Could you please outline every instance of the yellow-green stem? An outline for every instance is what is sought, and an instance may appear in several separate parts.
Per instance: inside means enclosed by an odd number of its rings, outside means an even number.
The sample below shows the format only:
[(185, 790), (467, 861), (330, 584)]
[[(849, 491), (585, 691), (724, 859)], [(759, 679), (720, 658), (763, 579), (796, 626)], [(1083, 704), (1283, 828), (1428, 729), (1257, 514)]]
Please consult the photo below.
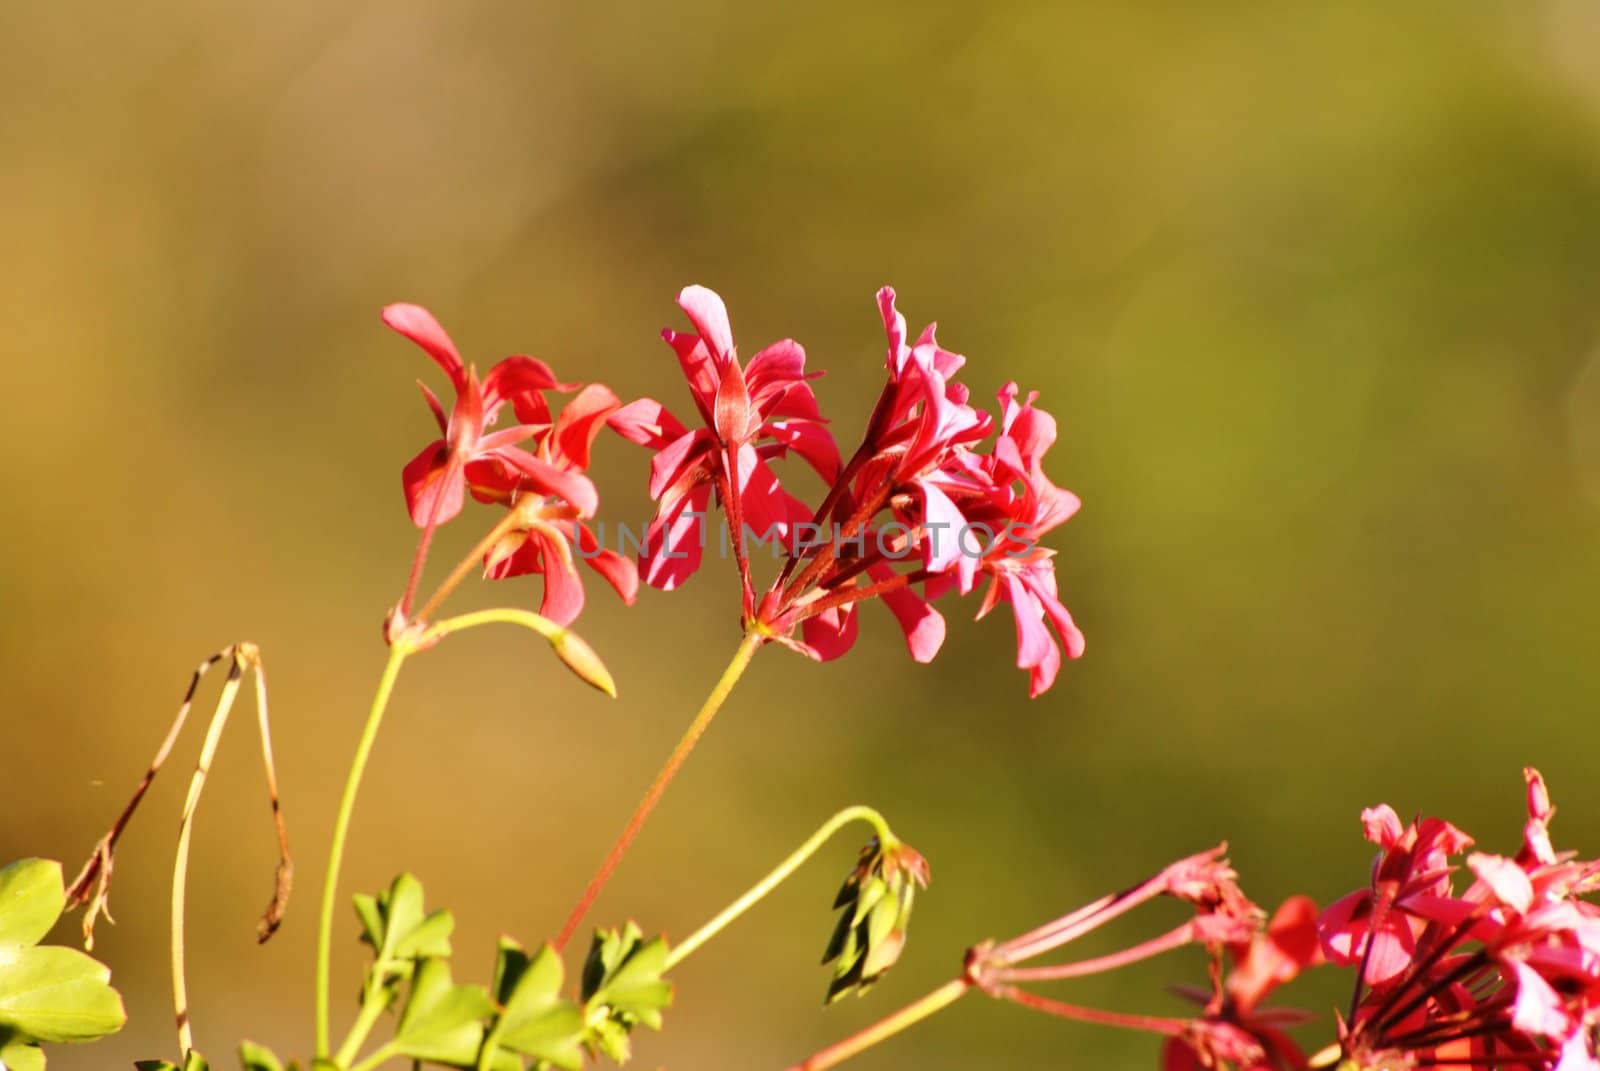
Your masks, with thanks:
[(884, 817), (873, 808), (857, 805), (842, 810), (829, 819), (806, 841), (764, 878), (712, 919), (670, 950), (663, 970), (670, 970), (752, 907), (791, 875), (843, 827), (857, 820), (868, 822), (873, 826), (881, 844), (888, 846), (894, 842)]
[(399, 1054), (392, 1044), (383, 1047), (374, 1052), (369, 1058), (351, 1067), (350, 1071), (371, 1071)]
[(349, 1067), (380, 1017), (387, 1008), (387, 1002), (380, 990), (375, 990), (369, 987), (363, 993), (363, 1003), (357, 1018), (333, 1059), (341, 1067)]
[(652, 812), (748, 666), (756, 651), (768, 638), (764, 632), (753, 628), (744, 637), (730, 662), (697, 714), (657, 774), (654, 780), (566, 920), (553, 945), (558, 953), (565, 947), (584, 919)]
[(350, 823), (359, 786), (399, 672), (412, 647), (403, 639), (397, 639), (392, 646), (348, 774), (336, 819), (329, 855), (320, 910), (316, 964), (316, 1054), (325, 1060), (329, 1054), (329, 1009), (332, 921), (339, 874)]
[(786, 1071), (822, 1071), (836, 1066), (952, 1004), (972, 988), (973, 984), (968, 978), (962, 977), (953, 980), (878, 1022), (792, 1066)]

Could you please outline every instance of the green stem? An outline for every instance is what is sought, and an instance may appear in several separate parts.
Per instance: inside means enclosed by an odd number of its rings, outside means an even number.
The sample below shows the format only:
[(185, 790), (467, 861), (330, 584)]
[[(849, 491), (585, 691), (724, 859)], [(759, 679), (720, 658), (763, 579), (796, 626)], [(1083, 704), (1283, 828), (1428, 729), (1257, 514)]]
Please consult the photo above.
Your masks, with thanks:
[(952, 1004), (972, 988), (973, 984), (967, 977), (961, 977), (953, 980), (878, 1022), (792, 1066), (786, 1071), (825, 1071), (900, 1032)]
[(348, 774), (336, 819), (326, 872), (320, 911), (316, 965), (316, 1052), (319, 1059), (326, 1059), (329, 1054), (329, 1008), (332, 922), (340, 868), (356, 797), (363, 774), (401, 667), (413, 647), (402, 638), (398, 638), (392, 646)]
[[(348, 774), (335, 824), (321, 902), (316, 963), (316, 1051), (319, 1059), (327, 1059), (330, 1051), (330, 1007), (331, 930), (339, 874), (357, 792), (401, 668), (407, 656), (446, 637), (482, 624), (507, 623), (529, 628), (549, 641), (557, 655), (586, 682), (614, 696), (615, 688), (608, 673), (592, 650), (577, 635), (530, 611), (503, 608), (477, 611), (445, 619), (416, 634), (408, 633), (395, 637)], [(369, 1013), (364, 1003), (360, 1018), (340, 1051), (339, 1064), (346, 1064), (366, 1035), (357, 1031)]]
[(857, 805), (842, 810), (829, 819), (806, 841), (764, 878), (712, 919), (670, 951), (663, 970), (670, 970), (751, 908), (791, 875), (843, 827), (857, 820), (866, 821), (873, 826), (882, 845), (889, 846), (895, 842), (884, 817), (873, 808)]
[(350, 1068), (350, 1071), (371, 1071), (399, 1054), (392, 1043), (382, 1047), (374, 1052), (371, 1056)]
[(388, 1005), (381, 987), (367, 989), (363, 994), (363, 1003), (357, 1018), (334, 1058), (335, 1063), (342, 1067), (349, 1067), (372, 1030)]
[(570, 913), (553, 945), (557, 953), (563, 949), (581, 924), (654, 809), (748, 666), (756, 651), (769, 637), (760, 628), (752, 628), (744, 637), (729, 664), (680, 740), (661, 768), (624, 828)]
[(449, 635), (485, 624), (496, 623), (516, 624), (534, 631), (553, 643), (567, 631), (547, 619), (531, 611), (509, 608), (495, 608), (470, 612), (442, 620), (428, 627), (417, 642), (417, 647), (424, 647)]

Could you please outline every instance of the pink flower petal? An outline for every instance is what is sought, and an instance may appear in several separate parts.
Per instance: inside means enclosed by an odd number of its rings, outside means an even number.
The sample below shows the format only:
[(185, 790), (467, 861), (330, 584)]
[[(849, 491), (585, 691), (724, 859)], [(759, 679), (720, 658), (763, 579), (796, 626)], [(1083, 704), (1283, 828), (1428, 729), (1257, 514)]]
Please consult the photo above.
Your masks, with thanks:
[(1555, 1040), (1563, 1040), (1574, 1031), (1574, 1023), (1564, 1008), (1562, 998), (1538, 973), (1524, 963), (1513, 961), (1510, 965), (1516, 980), (1516, 993), (1511, 1022), (1516, 1029), (1534, 1036)]
[(1526, 912), (1532, 903), (1534, 894), (1532, 885), (1526, 872), (1513, 861), (1500, 856), (1483, 853), (1472, 853), (1467, 860), (1468, 865), (1479, 880), (1483, 882), (1500, 902), (1518, 912)]
[(692, 285), (679, 292), (677, 303), (690, 319), (699, 335), (709, 347), (713, 360), (719, 368), (728, 362), (734, 349), (732, 332), (726, 307), (720, 296), (708, 288), (698, 285)]
[(925, 547), (925, 565), (931, 572), (944, 572), (957, 565), (963, 555), (960, 544), (962, 533), (967, 523), (966, 518), (946, 494), (929, 479), (917, 479), (916, 484), (923, 496), (923, 526), (927, 531)]
[(1372, 843), (1388, 848), (1394, 847), (1400, 840), (1403, 833), (1403, 826), (1393, 808), (1386, 804), (1382, 804), (1375, 808), (1363, 809), (1361, 816), (1365, 839)]
[(802, 634), (806, 644), (813, 650), (820, 661), (832, 660), (845, 654), (855, 643), (858, 632), (858, 617), (853, 606), (832, 608), (802, 621)]
[[(946, 633), (945, 619), (926, 601), (907, 587), (885, 593), (881, 599), (896, 618), (904, 634), (909, 651), (914, 660), (920, 663), (930, 663), (943, 645)], [(892, 579), (896, 573), (887, 564), (879, 563), (868, 568), (868, 574), (874, 582), (882, 582)]]
[(705, 515), (710, 493), (710, 485), (702, 483), (694, 487), (665, 515), (658, 515), (647, 530), (644, 550), (640, 553), (644, 581), (661, 590), (674, 590), (699, 568), (702, 559), (703, 545), (707, 522)]

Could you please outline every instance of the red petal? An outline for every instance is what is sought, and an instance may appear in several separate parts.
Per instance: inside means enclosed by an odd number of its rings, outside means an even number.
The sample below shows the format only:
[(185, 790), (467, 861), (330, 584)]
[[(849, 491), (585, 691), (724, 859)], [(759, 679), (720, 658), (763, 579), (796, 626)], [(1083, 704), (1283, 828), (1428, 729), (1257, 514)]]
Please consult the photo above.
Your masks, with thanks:
[(658, 450), (683, 435), (686, 429), (661, 403), (648, 398), (643, 398), (621, 407), (608, 418), (608, 426), (627, 441)]
[(401, 303), (387, 306), (382, 310), (382, 319), (386, 325), (408, 338), (424, 349), (447, 375), (458, 392), (464, 388), (466, 382), (465, 365), (453, 342), (431, 313), (417, 305)]
[(686, 432), (661, 450), (652, 458), (649, 491), (651, 498), (660, 500), (670, 486), (676, 483), (702, 454), (712, 449), (713, 444), (709, 432), (702, 429), (692, 432)]
[(556, 544), (557, 537), (541, 532), (529, 532), (530, 541), (537, 541), (540, 546), (545, 584), (544, 593), (539, 613), (559, 625), (566, 626), (576, 619), (583, 607), (585, 598), (582, 584), (569, 554), (563, 554), (563, 550), (569, 549)]
[(484, 378), (483, 385), (486, 408), (493, 409), (508, 401), (514, 401), (520, 396), (546, 390), (572, 391), (577, 384), (565, 384), (558, 381), (550, 367), (543, 361), (524, 355), (513, 355), (502, 359), (493, 366)]
[(841, 456), (833, 434), (825, 425), (806, 420), (766, 423), (761, 430), (784, 448), (798, 454), (829, 484), (838, 478), (842, 469)]
[(740, 446), (747, 442), (754, 429), (751, 400), (743, 373), (736, 362), (730, 362), (724, 372), (716, 394), (714, 410), (714, 426), (723, 443), (732, 446)]
[(555, 421), (554, 436), (558, 451), (579, 470), (587, 469), (590, 463), (592, 446), (609, 417), (620, 408), (620, 401), (610, 389), (602, 384), (591, 384), (578, 393), (565, 407)]
[(583, 475), (563, 470), (520, 449), (508, 448), (497, 452), (496, 456), (511, 464), (534, 490), (542, 494), (555, 496), (569, 503), (584, 517), (592, 516), (598, 505), (598, 495), (593, 483)]
[(448, 419), (442, 404), (435, 393), (425, 384), (418, 380), (418, 386), (424, 397), (426, 402), (434, 416), (440, 432), (444, 435), (448, 430)]
[(403, 487), (410, 516), (418, 527), (443, 524), (458, 515), (464, 503), (464, 480), (459, 469), (452, 464), (448, 445), (442, 440), (436, 440), (425, 448), (404, 467), (402, 474)]
[(637, 567), (633, 560), (610, 549), (601, 548), (594, 534), (585, 526), (577, 525), (579, 556), (614, 588), (626, 604), (632, 605), (636, 598), (639, 581)]

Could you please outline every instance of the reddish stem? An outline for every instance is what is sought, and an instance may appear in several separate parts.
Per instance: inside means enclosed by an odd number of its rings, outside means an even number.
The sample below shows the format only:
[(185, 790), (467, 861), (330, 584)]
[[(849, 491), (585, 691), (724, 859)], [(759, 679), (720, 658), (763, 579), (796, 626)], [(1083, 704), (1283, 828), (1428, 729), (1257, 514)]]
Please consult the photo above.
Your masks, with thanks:
[(1183, 1032), (1187, 1024), (1186, 1020), (1114, 1012), (1061, 1002), (1006, 985), (989, 991), (991, 995), (1058, 1017), (1077, 1021), (1154, 1033), (1165, 1036), (1177, 1036)]
[(881, 509), (889, 497), (889, 488), (885, 488), (862, 504), (847, 520), (838, 533), (830, 537), (821, 552), (785, 588), (780, 598), (780, 607), (791, 603), (813, 582), (826, 571), (835, 559), (834, 548), (839, 544), (853, 537), (856, 531)]
[(513, 507), (501, 519), (456, 566), (415, 615), (415, 620), (424, 622), (428, 621), (446, 599), (501, 538), (516, 527), (520, 521), (517, 511)]
[(701, 737), (708, 728), (757, 650), (766, 641), (766, 635), (752, 630), (744, 638), (727, 668), (664, 764), (567, 918), (553, 944), (557, 952), (562, 950), (579, 927), (653, 811)]
[(1031, 982), (1069, 979), (1108, 971), (1150, 958), (1194, 942), (1194, 926), (1188, 922), (1165, 934), (1119, 952), (1066, 964), (1026, 968), (1009, 968), (993, 972), (991, 976), (996, 982)]
[(400, 618), (410, 619), (410, 610), (418, 588), (432, 540), (438, 527), (438, 520), (444, 498), (443, 489), (452, 483), (462, 468), (453, 453), (441, 479), (419, 541), (399, 608)]

